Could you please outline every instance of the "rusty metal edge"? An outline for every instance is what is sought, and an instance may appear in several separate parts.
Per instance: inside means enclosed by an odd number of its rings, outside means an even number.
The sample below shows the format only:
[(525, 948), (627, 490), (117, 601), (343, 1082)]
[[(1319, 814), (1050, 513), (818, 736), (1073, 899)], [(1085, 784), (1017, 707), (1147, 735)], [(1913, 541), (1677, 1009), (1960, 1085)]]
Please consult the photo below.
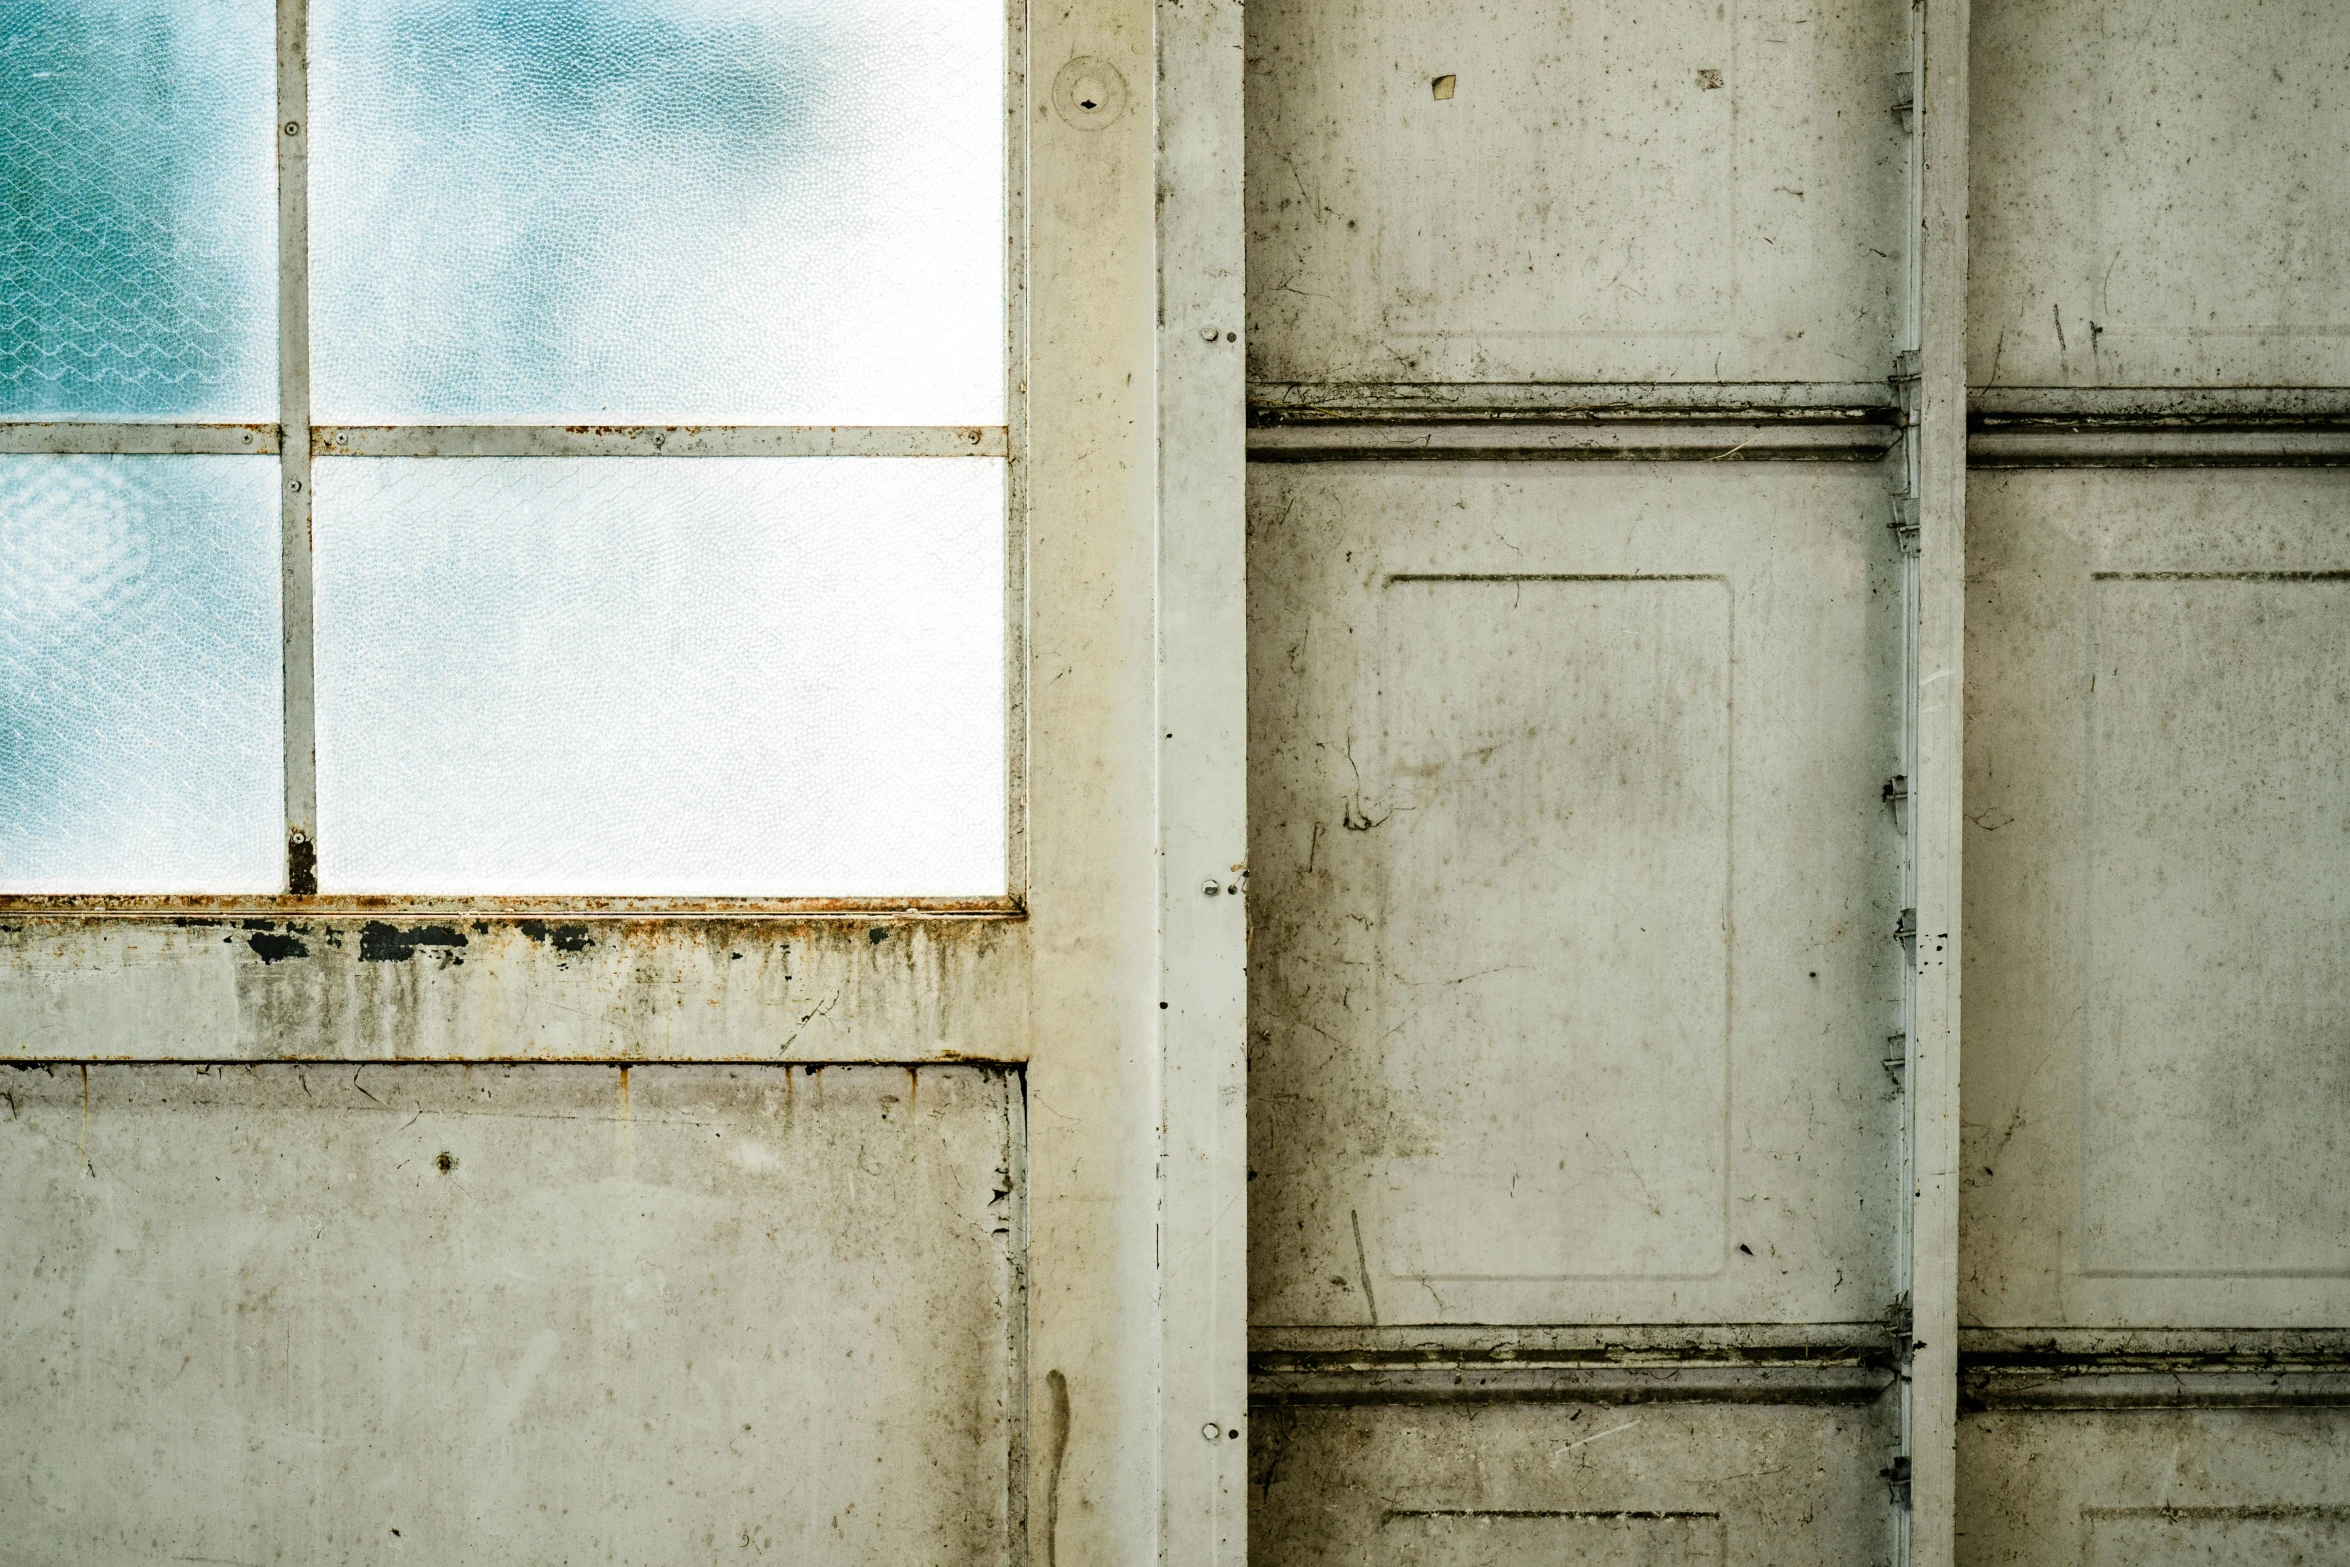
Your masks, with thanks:
[(312, 454), (324, 458), (583, 457), (971, 457), (1005, 459), (1011, 454), (1008, 426), (884, 426), (616, 425), (479, 425), (318, 426), (309, 433)]
[(277, 455), (280, 447), (280, 428), (274, 423), (234, 424), (150, 424), (62, 421), (26, 423), (0, 423), (0, 455)]
[(247, 919), (294, 920), (375, 919), (398, 920), (688, 920), (1019, 921), (1027, 919), (1026, 902), (1017, 898), (803, 898), (789, 899), (566, 897), (433, 898), (394, 896), (218, 896), (0, 895), (0, 922), (31, 921), (103, 922), (129, 920), (168, 921)]

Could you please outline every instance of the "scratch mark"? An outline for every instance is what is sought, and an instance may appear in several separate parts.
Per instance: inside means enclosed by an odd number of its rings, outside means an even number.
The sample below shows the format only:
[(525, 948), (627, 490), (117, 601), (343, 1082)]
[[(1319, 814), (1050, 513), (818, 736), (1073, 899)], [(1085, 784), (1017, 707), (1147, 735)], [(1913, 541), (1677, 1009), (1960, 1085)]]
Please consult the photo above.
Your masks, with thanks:
[(1367, 1262), (1367, 1254), (1363, 1239), (1357, 1210), (1350, 1209), (1350, 1219), (1358, 1262), (1358, 1268), (1362, 1287), (1372, 1326), (1379, 1326), (1379, 1317)]
[(1585, 1446), (1610, 1436), (1632, 1428), (1643, 1423), (1642, 1419), (1637, 1418), (1614, 1427), (1608, 1428), (1583, 1438), (1562, 1445), (1552, 1450), (1551, 1456), (1555, 1458), (1568, 1451)]

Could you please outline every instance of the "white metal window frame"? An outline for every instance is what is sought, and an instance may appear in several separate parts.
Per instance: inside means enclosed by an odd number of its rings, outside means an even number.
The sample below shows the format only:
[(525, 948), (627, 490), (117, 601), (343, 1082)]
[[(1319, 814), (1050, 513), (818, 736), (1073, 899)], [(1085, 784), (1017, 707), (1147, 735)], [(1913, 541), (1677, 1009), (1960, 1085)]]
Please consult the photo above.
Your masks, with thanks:
[[(1027, 172), (1027, 6), (1012, 0), (1006, 10), (1003, 108), (1005, 132), (1004, 424), (911, 426), (800, 425), (314, 425), (311, 421), (309, 213), (309, 0), (276, 0), (278, 421), (263, 424), (72, 421), (0, 421), (0, 455), (275, 455), (280, 469), (280, 585), (285, 857), (276, 894), (21, 894), (0, 896), (0, 913), (102, 916), (185, 912), (259, 915), (550, 913), (685, 915), (744, 913), (1015, 915), (1025, 906), (1028, 875), (1026, 820), (1026, 642)], [(828, 897), (819, 892), (767, 897), (631, 896), (319, 895), (311, 509), (312, 467), (320, 457), (407, 458), (544, 457), (975, 458), (1005, 460), (1005, 893), (979, 897)]]

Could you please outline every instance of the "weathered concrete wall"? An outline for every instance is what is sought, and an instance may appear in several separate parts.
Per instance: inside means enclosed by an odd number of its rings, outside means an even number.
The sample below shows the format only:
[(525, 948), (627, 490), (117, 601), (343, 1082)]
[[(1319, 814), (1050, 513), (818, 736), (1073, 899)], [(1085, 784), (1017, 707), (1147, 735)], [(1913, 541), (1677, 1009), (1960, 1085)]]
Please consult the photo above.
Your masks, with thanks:
[(1015, 1060), (1027, 1055), (1028, 927), (1016, 920), (981, 918), (855, 920), (446, 918), (0, 920), (0, 1056), (24, 1059), (440, 1059)]
[(268, 1066), (19, 1067), (0, 1078), (0, 1224), (10, 1260), (0, 1311), (10, 1373), (0, 1393), (0, 1471), (9, 1477), (0, 1558), (12, 1562), (536, 1562), (803, 1559), (999, 1562), (1010, 1558), (1019, 1384), (1022, 1079), (998, 1067)]

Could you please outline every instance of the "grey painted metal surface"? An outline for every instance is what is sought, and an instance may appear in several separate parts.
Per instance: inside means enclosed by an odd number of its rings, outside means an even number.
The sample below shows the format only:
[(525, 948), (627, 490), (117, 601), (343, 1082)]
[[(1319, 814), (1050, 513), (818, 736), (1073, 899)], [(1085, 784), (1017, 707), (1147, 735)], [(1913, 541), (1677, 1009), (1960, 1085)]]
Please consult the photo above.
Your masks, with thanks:
[(12, 1371), (0, 1400), (0, 1463), (11, 1477), (0, 1558), (13, 1562), (669, 1561), (690, 1558), (1017, 1561), (1022, 1097), (1018, 1073), (989, 1067), (99, 1067), (9, 1072), (0, 1094), (0, 1200), (11, 1259), (0, 1315)]
[(1977, 1414), (1961, 1421), (1961, 1563), (1976, 1567), (2256, 1567), (2339, 1562), (2350, 1555), (2350, 1428), (2337, 1416), (2278, 1411), (2146, 1411), (2117, 1413)]
[(2350, 693), (2350, 495), (2326, 473), (1978, 475), (1972, 505), (1969, 917), (1983, 987), (1968, 1044), (1965, 1303), (1970, 1321), (1989, 1326), (2338, 1327), (2350, 1322), (2350, 1138), (2341, 1111), (2350, 1091), (2341, 1020), (2350, 1001), (2350, 754), (2342, 728)]
[(1892, 355), (1901, 247), (1903, 6), (1795, 3), (1759, 7), (1693, 0), (1637, 5), (1463, 8), (1399, 0), (1276, 0), (1249, 9), (1251, 375), (1274, 382), (1851, 382), (1881, 377)]
[(1890, 1560), (1893, 1541), (1885, 1481), (1877, 1475), (1892, 1440), (1892, 1400), (1839, 1408), (1581, 1404), (1468, 1408), (1267, 1409), (1258, 1419), (1252, 1453), (1257, 1509), (1251, 1525), (1260, 1555), (1285, 1563), (1441, 1567), (1571, 1562), (1606, 1567), (1749, 1567), (1794, 1562), (1868, 1566)]
[(2350, 386), (2350, 187), (2339, 176), (2350, 147), (2350, 13), (2330, 0), (2175, 4), (2160, 0), (1977, 0), (1973, 69), (1973, 263), (1967, 324), (1969, 381), (1989, 386)]
[(1291, 1324), (1855, 1321), (1880, 1319), (1892, 1297), (1894, 1087), (1881, 1062), (1897, 1021), (1895, 828), (1882, 796), (1894, 759), (1899, 600), (1881, 476), (1843, 467), (1432, 465), (1260, 466), (1253, 481), (1251, 561), (1255, 1321)]

